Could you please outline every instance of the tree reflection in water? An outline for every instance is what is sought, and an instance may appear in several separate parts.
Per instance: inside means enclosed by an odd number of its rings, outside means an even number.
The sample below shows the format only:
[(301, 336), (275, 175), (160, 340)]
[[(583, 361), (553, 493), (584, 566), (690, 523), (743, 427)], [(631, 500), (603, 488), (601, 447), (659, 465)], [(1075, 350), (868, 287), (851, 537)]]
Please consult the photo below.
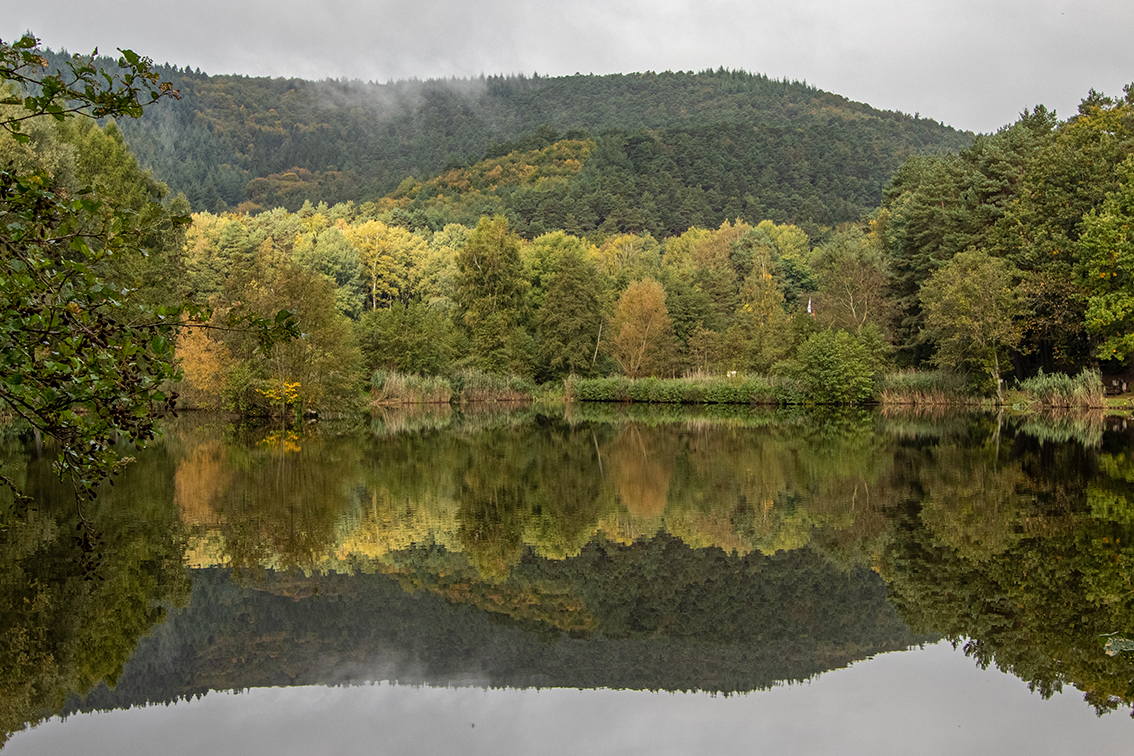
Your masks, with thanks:
[[(1071, 683), (1100, 711), (1131, 706), (1134, 671), (1126, 654), (1107, 655), (1104, 635), (1134, 635), (1131, 559), (1134, 466), (1128, 435), (1104, 430), (1100, 418), (1013, 421), (981, 415), (936, 417), (857, 411), (839, 414), (623, 408), (587, 405), (557, 413), (534, 409), (384, 418), (367, 433), (351, 428), (239, 430), (200, 416), (178, 421), (88, 516), (103, 538), (96, 547), (74, 539), (77, 517), (63, 493), (41, 484), (41, 505), (2, 534), (7, 617), (5, 729), (58, 710), (68, 693), (86, 694), (98, 681), (120, 678), (117, 690), (101, 687), (71, 708), (174, 699), (210, 688), (386, 678), (444, 682), (475, 672), (490, 683), (722, 690), (746, 690), (809, 677), (865, 656), (940, 635), (963, 645), (979, 664), (1011, 671), (1045, 695)], [(193, 603), (137, 644), (169, 608), (185, 600), (187, 575), (196, 581)], [(43, 465), (13, 446), (13, 463), (43, 477)], [(119, 674), (135, 644), (138, 658)], [(101, 580), (87, 579), (92, 557)]]

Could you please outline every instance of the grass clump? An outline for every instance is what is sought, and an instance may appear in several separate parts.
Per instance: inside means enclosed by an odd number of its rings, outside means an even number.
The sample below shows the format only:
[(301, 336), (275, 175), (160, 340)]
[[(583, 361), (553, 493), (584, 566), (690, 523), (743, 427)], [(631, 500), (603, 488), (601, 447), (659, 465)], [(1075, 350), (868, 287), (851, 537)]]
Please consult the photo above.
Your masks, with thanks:
[(534, 382), (521, 376), (492, 374), (474, 370), (463, 370), (454, 375), (452, 381), (454, 393), (461, 403), (504, 402), (529, 402), (536, 395), (538, 388)]

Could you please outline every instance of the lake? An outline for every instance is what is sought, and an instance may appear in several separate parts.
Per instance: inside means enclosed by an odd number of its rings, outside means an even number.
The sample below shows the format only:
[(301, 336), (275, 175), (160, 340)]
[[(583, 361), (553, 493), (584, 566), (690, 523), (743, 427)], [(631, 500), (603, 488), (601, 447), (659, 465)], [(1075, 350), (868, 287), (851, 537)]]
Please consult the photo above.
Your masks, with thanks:
[(165, 434), (82, 510), (50, 473), (51, 453), (14, 427), (0, 428), (4, 472), (36, 493), (36, 505), (0, 533), (4, 753), (153, 753), (264, 753), (689, 753), (1089, 753), (1134, 747), (1134, 431), (1121, 418), (582, 405), (540, 407), (388, 410), (364, 421), (317, 422), (300, 427), (254, 427), (195, 412), (167, 421)]

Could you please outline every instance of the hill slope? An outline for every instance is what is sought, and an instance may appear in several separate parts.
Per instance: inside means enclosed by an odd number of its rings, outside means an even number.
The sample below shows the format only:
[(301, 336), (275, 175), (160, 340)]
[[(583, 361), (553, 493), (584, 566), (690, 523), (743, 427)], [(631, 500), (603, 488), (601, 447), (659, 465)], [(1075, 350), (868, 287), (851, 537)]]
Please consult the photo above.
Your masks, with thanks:
[[(737, 71), (551, 77), (505, 77), (377, 83), (214, 76), (163, 65), (158, 72), (182, 91), (182, 101), (151, 109), (140, 121), (120, 124), (139, 161), (175, 192), (184, 192), (195, 209), (215, 209), (247, 202), (266, 207), (277, 201), (294, 211), (305, 201), (367, 201), (393, 192), (408, 176), (424, 179), (514, 150), (544, 147), (556, 138), (595, 139), (602, 148), (594, 152), (598, 174), (615, 167), (631, 170), (631, 180), (611, 187), (634, 211), (642, 194), (682, 196), (681, 202), (669, 202), (699, 223), (715, 225), (714, 219), (761, 210), (788, 221), (839, 222), (880, 203), (882, 186), (903, 159), (915, 153), (955, 151), (968, 144), (972, 136), (932, 121), (875, 109), (810, 86)], [(680, 223), (662, 212), (657, 230), (677, 228)]]

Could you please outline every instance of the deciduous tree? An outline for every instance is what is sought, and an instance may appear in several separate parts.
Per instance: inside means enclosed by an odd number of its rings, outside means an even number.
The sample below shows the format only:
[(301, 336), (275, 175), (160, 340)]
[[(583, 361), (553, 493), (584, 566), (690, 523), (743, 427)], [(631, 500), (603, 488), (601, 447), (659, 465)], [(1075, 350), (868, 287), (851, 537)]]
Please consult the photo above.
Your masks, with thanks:
[(386, 224), (376, 220), (369, 220), (354, 226), (347, 227), (345, 233), (350, 242), (357, 249), (368, 291), (370, 308), (389, 307), (392, 302), (399, 299), (406, 301), (411, 290), (410, 268), (425, 257), (426, 249), (425, 240), (403, 228)]
[[(73, 192), (39, 168), (26, 172), (0, 170), (0, 404), (55, 441), (58, 453), (56, 471), (72, 480), (79, 495), (92, 497), (98, 484), (129, 460), (118, 453), (125, 444), (140, 447), (153, 437), (158, 416), (173, 407), (174, 398), (165, 385), (178, 375), (173, 360), (173, 339), (190, 311), (180, 307), (151, 307), (128, 301), (130, 282), (113, 279), (115, 259), (151, 248), (165, 226), (183, 223), (147, 197), (118, 193), (126, 185), (109, 181), (98, 192)], [(117, 71), (99, 72), (90, 57), (76, 56), (66, 63), (67, 70), (45, 71), (46, 63), (35, 38), (27, 35), (12, 45), (0, 41), (0, 82), (27, 87), (27, 95), (1, 94), (0, 105), (22, 106), (22, 110), (0, 113), (0, 136), (24, 145), (32, 141), (24, 128), (39, 117), (62, 122), (71, 115), (138, 117), (144, 105), (177, 94), (168, 83), (161, 82), (150, 60), (123, 49)], [(262, 320), (262, 344), (271, 341), (272, 327)], [(287, 330), (290, 315), (282, 312), (273, 324)], [(0, 483), (17, 488), (5, 478)]]
[(969, 369), (988, 377), (987, 388), (994, 388), (998, 401), (1002, 401), (1001, 382), (1001, 361), (1007, 350), (1018, 343), (1022, 334), (1020, 319), (1026, 312), (1026, 304), (1013, 284), (1019, 273), (1007, 261), (991, 257), (983, 250), (970, 250), (957, 255), (923, 284), (920, 295), (925, 318), (925, 331), (937, 347), (934, 359), (939, 366), (948, 370)]
[(611, 340), (606, 344), (610, 354), (628, 377), (635, 378), (667, 371), (673, 363), (675, 347), (671, 320), (665, 305), (665, 292), (661, 284), (650, 277), (631, 283), (618, 302), (611, 326)]
[(1083, 220), (1084, 231), (1079, 244), (1081, 252), (1080, 273), (1083, 286), (1087, 293), (1086, 327), (1090, 332), (1102, 338), (1102, 342), (1095, 348), (1100, 359), (1124, 360), (1134, 352), (1134, 158), (1129, 158), (1119, 168), (1121, 184), (1117, 190), (1109, 194), (1099, 210), (1088, 213)]
[(548, 378), (557, 378), (572, 373), (584, 376), (592, 374), (601, 339), (602, 315), (601, 307), (602, 287), (600, 277), (592, 264), (577, 249), (561, 253), (556, 271), (550, 280), (545, 301), (537, 316), (539, 328), (538, 356), (540, 365)]
[(886, 262), (881, 253), (858, 228), (852, 228), (836, 237), (817, 251), (813, 267), (817, 269), (820, 292), (813, 305), (817, 320), (830, 327), (845, 328), (859, 335), (870, 322), (884, 329), (890, 322), (892, 306), (886, 290), (889, 279)]
[(783, 294), (771, 271), (771, 262), (766, 250), (759, 256), (741, 290), (741, 307), (737, 317), (737, 327), (742, 330), (747, 344), (745, 357), (746, 367), (763, 372), (784, 357), (791, 345), (789, 337), (790, 320), (784, 308)]
[[(174, 375), (172, 345), (179, 313), (160, 309), (143, 314), (123, 313), (124, 290), (102, 276), (111, 255), (128, 250), (146, 232), (135, 223), (136, 212), (88, 194), (71, 195), (51, 176), (37, 168), (28, 173), (0, 172), (0, 403), (58, 443), (57, 471), (71, 477), (79, 493), (92, 494), (97, 484), (124, 464), (113, 445), (116, 435), (139, 446), (153, 436), (155, 418), (173, 403), (162, 384)], [(22, 110), (6, 110), (0, 118), (0, 135), (21, 145), (31, 142), (25, 125), (40, 116), (61, 121), (89, 106), (92, 115), (140, 115), (142, 105), (176, 93), (160, 82), (149, 60), (123, 50), (119, 75), (102, 80), (88, 58), (73, 57), (68, 72), (47, 72), (35, 38), (26, 36), (12, 45), (0, 41), (0, 81), (33, 88), (26, 97), (6, 93), (0, 104), (22, 106)]]

